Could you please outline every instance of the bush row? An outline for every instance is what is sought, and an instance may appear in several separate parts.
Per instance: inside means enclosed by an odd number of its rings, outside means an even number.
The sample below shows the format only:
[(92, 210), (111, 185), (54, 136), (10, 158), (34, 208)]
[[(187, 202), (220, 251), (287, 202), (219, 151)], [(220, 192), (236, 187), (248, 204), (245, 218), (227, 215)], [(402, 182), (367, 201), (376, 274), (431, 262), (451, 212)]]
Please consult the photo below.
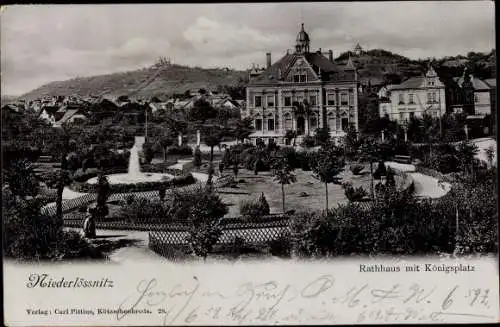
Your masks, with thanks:
[[(183, 186), (193, 184), (196, 182), (195, 178), (190, 174), (183, 176), (179, 176), (167, 181), (151, 182), (145, 182), (130, 184), (110, 184), (110, 192), (115, 193), (124, 193), (133, 192), (148, 191), (162, 189), (166, 189), (170, 188), (174, 186)], [(70, 187), (75, 191), (85, 193), (96, 193), (98, 189), (97, 190), (97, 185), (93, 184), (73, 182)]]

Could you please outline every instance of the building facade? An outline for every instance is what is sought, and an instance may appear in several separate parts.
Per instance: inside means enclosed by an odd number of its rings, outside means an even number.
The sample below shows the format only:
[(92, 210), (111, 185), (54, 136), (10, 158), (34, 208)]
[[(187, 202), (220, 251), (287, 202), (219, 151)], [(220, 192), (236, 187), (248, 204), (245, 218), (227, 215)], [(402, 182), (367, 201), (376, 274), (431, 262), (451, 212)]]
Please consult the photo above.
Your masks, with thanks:
[[(454, 79), (460, 88), (463, 94), (462, 98), (462, 102), (457, 105), (452, 109), (455, 112), (465, 111), (469, 116), (485, 116), (492, 113), (493, 101), (492, 102), (494, 92), (493, 88), (489, 83), (473, 76), (465, 71), (463, 76), (455, 78)], [(470, 101), (466, 100), (468, 91), (470, 94)]]
[(382, 89), (379, 93), (379, 111), (380, 117), (387, 117), (400, 123), (408, 120), (413, 117), (420, 118), (425, 114), (435, 117), (440, 117), (446, 113), (445, 85), (440, 80), (434, 69), (430, 67), (424, 76), (410, 78), (401, 84), (391, 85)]
[(255, 142), (259, 137), (267, 143), (271, 140), (279, 144), (285, 144), (285, 135), (287, 131), (295, 131), (298, 135), (298, 142), (304, 135), (313, 135), (317, 128), (328, 127), (333, 138), (345, 136), (345, 132), (350, 124), (358, 131), (358, 90), (359, 84), (356, 69), (350, 60), (346, 65), (338, 65), (333, 62), (333, 57), (331, 49), (327, 57), (319, 50), (311, 53), (309, 35), (305, 32), (303, 23), (302, 27), (296, 38), (295, 52), (287, 54), (272, 65), (270, 52), (266, 54), (267, 65), (265, 70), (256, 75), (251, 76), (246, 91), (246, 107), (241, 109), (242, 118), (251, 117), (253, 121), (255, 132), (249, 136)]

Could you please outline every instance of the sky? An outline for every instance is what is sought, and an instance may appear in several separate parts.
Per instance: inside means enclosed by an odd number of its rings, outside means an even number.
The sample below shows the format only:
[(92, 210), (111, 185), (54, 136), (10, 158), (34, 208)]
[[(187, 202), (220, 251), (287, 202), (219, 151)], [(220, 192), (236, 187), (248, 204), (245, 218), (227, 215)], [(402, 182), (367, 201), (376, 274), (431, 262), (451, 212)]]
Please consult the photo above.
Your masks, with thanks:
[(133, 70), (150, 66), (161, 56), (169, 58), (176, 64), (204, 67), (230, 67), (236, 69), (247, 69), (254, 64), (265, 65), (265, 52), (271, 52), (273, 62), (293, 48), (302, 21), (311, 39), (311, 50), (321, 48), (324, 52), (331, 48), (336, 55), (353, 48), (358, 42), (365, 49), (382, 48), (414, 59), (464, 54), (470, 51), (489, 52), (495, 45), (494, 3), (490, 1), (447, 2), (377, 2), (373, 3), (351, 2), (220, 4), (43, 5), (13, 6), (3, 7), (1, 15), (1, 50), (2, 94), (20, 95), (48, 82), (86, 76)]

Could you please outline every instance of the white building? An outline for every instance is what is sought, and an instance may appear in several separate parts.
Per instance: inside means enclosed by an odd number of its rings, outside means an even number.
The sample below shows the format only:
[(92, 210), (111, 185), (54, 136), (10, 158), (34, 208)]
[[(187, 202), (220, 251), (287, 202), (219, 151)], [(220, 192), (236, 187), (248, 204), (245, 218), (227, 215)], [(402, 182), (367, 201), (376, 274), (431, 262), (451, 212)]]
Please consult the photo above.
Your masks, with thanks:
[(424, 114), (428, 114), (434, 117), (442, 116), (446, 113), (445, 86), (440, 80), (432, 66), (424, 76), (411, 78), (400, 84), (385, 88), (383, 92), (379, 92), (380, 101), (379, 108), (380, 117), (388, 116), (392, 120), (402, 122), (413, 117), (417, 118), (421, 118)]

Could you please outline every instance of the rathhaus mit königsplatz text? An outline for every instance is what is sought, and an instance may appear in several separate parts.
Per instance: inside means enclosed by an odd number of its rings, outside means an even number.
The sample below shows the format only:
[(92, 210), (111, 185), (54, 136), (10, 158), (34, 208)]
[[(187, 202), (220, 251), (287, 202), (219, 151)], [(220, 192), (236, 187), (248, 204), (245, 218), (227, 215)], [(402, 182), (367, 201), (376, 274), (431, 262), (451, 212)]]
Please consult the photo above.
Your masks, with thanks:
[(251, 117), (254, 124), (255, 132), (249, 137), (255, 143), (258, 138), (266, 143), (273, 142), (280, 144), (286, 144), (285, 135), (287, 131), (296, 131), (298, 143), (306, 135), (314, 135), (316, 129), (328, 127), (332, 138), (337, 139), (345, 135), (349, 125), (358, 130), (358, 94), (359, 82), (356, 69), (350, 58), (345, 66), (334, 63), (332, 49), (324, 53), (319, 49), (313, 52), (310, 47), (310, 38), (302, 23), (301, 29), (297, 35), (295, 49), (291, 54), (289, 50), (284, 57), (272, 64), (271, 53), (266, 54), (267, 68), (260, 72), (251, 72), (246, 95), (247, 106), (242, 111), (242, 118)]

